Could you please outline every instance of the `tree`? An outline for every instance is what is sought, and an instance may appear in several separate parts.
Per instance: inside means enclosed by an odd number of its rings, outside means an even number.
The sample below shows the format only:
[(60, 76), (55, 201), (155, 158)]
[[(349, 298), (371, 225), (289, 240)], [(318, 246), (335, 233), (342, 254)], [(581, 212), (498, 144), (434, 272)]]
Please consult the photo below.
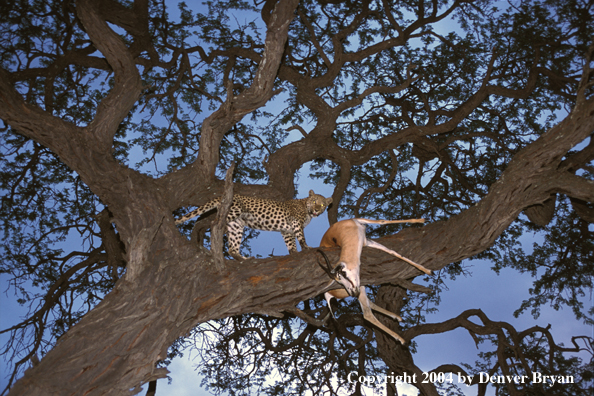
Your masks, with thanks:
[[(318, 378), (315, 392), (351, 385), (334, 381), (350, 366), (363, 373), (378, 360), (397, 373), (419, 373), (409, 349), (367, 329), (360, 316), (347, 314), (326, 323), (318, 295), (328, 283), (314, 251), (242, 262), (227, 259), (217, 267), (209, 250), (202, 247), (202, 223), (177, 230), (173, 214), (225, 193), (224, 173), (234, 161), (233, 192), (276, 199), (294, 198), (296, 172), (310, 161), (313, 175), (334, 187), (330, 222), (349, 215), (382, 218), (424, 217), (429, 223), (422, 227), (380, 229), (381, 243), (435, 271), (458, 273), (461, 259), (479, 257), (536, 274), (533, 297), (522, 305), (536, 312), (543, 303), (571, 306), (579, 320), (591, 320), (579, 297), (593, 285), (592, 231), (593, 207), (594, 112), (592, 58), (592, 2), (522, 2), (500, 11), (487, 1), (319, 1), (213, 2), (198, 11), (180, 3), (178, 17), (171, 17), (164, 1), (30, 1), (3, 3), (0, 84), (0, 116), (4, 123), (2, 172), (3, 272), (12, 275), (12, 285), (33, 313), (21, 323), (3, 331), (12, 334), (6, 351), (17, 357), (13, 379), (38, 352), (44, 357), (15, 382), (9, 394), (122, 394), (137, 391), (140, 384), (165, 376), (167, 370), (155, 367), (180, 336), (205, 333), (197, 324), (232, 317), (216, 326), (221, 334), (219, 368), (241, 364), (224, 353), (234, 346), (261, 345), (272, 363), (287, 367), (296, 393), (311, 386), (308, 380)], [(411, 282), (419, 273), (404, 262), (386, 260), (380, 252), (363, 252), (362, 284), (380, 285), (377, 302), (412, 319), (399, 330), (405, 339), (461, 327), (495, 341), (497, 354), (485, 358), (491, 373), (530, 372), (545, 351), (550, 357), (546, 372), (572, 371), (580, 382), (575, 389), (499, 386), (508, 394), (587, 391), (587, 367), (561, 353), (584, 348), (577, 337), (573, 348), (556, 345), (545, 327), (519, 332), (474, 310), (440, 324), (425, 324), (405, 302), (406, 290), (426, 292), (427, 288)], [(524, 252), (515, 237), (524, 230), (539, 230), (545, 241), (531, 253)], [(81, 246), (68, 252), (62, 244), (77, 231)], [(438, 394), (434, 384), (417, 384), (424, 395)], [(221, 390), (243, 392), (238, 384), (221, 382)], [(254, 381), (262, 381), (268, 369), (262, 364)], [(293, 336), (297, 316), (304, 321), (298, 336)], [(315, 354), (326, 346), (332, 361)], [(283, 108), (276, 112), (265, 105), (281, 102)], [(151, 163), (164, 165), (166, 170), (148, 170)], [(440, 34), (446, 20), (456, 27)], [(327, 363), (334, 364), (324, 378), (320, 375)], [(143, 151), (139, 163), (128, 153)], [(30, 286), (39, 286), (43, 292), (33, 296)], [(273, 386), (267, 393), (284, 393)]]

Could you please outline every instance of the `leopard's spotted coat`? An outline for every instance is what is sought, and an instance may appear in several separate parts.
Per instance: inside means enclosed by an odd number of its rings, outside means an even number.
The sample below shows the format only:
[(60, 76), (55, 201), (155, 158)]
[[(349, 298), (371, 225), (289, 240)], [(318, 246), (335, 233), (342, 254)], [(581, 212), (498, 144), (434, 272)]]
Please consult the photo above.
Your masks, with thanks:
[[(310, 247), (305, 243), (304, 227), (308, 225), (311, 219), (323, 213), (331, 202), (332, 198), (326, 198), (310, 190), (307, 198), (282, 201), (238, 195), (233, 195), (233, 201), (226, 220), (229, 250), (229, 254), (236, 259), (242, 259), (247, 258), (240, 255), (239, 250), (245, 227), (267, 231), (280, 231), (290, 254), (297, 251), (295, 237), (299, 242), (302, 250)], [(176, 220), (177, 225), (217, 208), (220, 203), (220, 198), (216, 198)]]

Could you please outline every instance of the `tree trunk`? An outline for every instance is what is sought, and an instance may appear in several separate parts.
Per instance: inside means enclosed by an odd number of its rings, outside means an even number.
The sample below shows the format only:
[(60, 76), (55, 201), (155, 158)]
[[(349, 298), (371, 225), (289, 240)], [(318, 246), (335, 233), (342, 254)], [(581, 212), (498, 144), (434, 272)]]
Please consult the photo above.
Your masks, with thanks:
[[(155, 369), (155, 362), (165, 357), (167, 349), (176, 338), (184, 335), (197, 324), (208, 320), (252, 312), (275, 315), (303, 300), (319, 294), (327, 283), (326, 275), (317, 265), (317, 253), (311, 251), (293, 255), (262, 260), (226, 261), (223, 274), (215, 272), (211, 255), (202, 253), (179, 233), (174, 225), (172, 216), (165, 216), (151, 228), (138, 232), (132, 245), (146, 247), (145, 254), (129, 253), (129, 261), (138, 260), (138, 270), (132, 274), (128, 272), (102, 302), (69, 331), (36, 367), (29, 369), (11, 391), (10, 395), (91, 394), (125, 394), (142, 383), (165, 376), (165, 369)], [(489, 247), (495, 239), (517, 216), (525, 207), (545, 200), (562, 185), (575, 196), (590, 200), (594, 197), (594, 183), (587, 182), (574, 189), (559, 178), (568, 176), (557, 169), (562, 153), (588, 136), (594, 127), (591, 115), (594, 107), (591, 101), (586, 105), (578, 106), (568, 118), (519, 153), (487, 196), (477, 205), (446, 221), (434, 223), (421, 228), (408, 229), (393, 236), (382, 238), (381, 243), (434, 270), (471, 256)], [(362, 284), (378, 284), (415, 276), (419, 272), (406, 263), (388, 258), (381, 252), (364, 248), (363, 255)], [(156, 205), (146, 206), (144, 212), (163, 213)], [(338, 250), (328, 251), (332, 260), (338, 258)], [(551, 178), (550, 173), (559, 173), (558, 178)], [(137, 202), (146, 202), (137, 197)]]
[[(0, 117), (21, 133), (48, 147), (73, 169), (109, 209), (126, 249), (127, 271), (105, 299), (68, 331), (38, 365), (29, 369), (11, 390), (10, 395), (95, 395), (136, 393), (141, 384), (166, 375), (166, 369), (155, 369), (155, 363), (166, 357), (167, 348), (200, 322), (246, 313), (278, 315), (301, 301), (320, 294), (328, 282), (327, 275), (318, 267), (316, 251), (260, 260), (226, 261), (220, 273), (215, 270), (212, 257), (182, 236), (174, 225), (172, 210), (188, 203), (197, 203), (213, 196), (206, 186), (213, 183), (220, 141), (223, 134), (246, 114), (265, 103), (274, 93), (272, 89), (297, 1), (279, 1), (269, 19), (266, 44), (253, 85), (237, 97), (228, 97), (226, 103), (204, 122), (198, 159), (190, 166), (156, 180), (132, 170), (117, 162), (111, 154), (112, 140), (119, 124), (134, 103), (141, 88), (137, 69), (126, 57), (126, 47), (105, 22), (97, 18), (91, 1), (77, 1), (77, 12), (92, 41), (105, 56), (114, 72), (116, 87), (98, 108), (94, 121), (84, 129), (67, 123), (26, 102), (9, 83), (6, 72), (0, 70)], [(590, 202), (594, 200), (594, 183), (576, 177), (558, 166), (567, 151), (590, 135), (594, 129), (594, 101), (586, 100), (582, 89), (574, 110), (565, 120), (518, 153), (484, 199), (471, 208), (448, 220), (404, 231), (379, 241), (433, 271), (487, 249), (525, 207), (545, 202), (554, 193), (564, 193), (574, 198)], [(376, 250), (363, 249), (362, 284), (381, 284), (417, 276), (417, 270)], [(295, 166), (294, 162), (283, 164), (279, 161), (268, 165), (270, 173), (285, 172)], [(293, 145), (295, 156), (302, 158), (313, 154), (300, 152), (303, 148)], [(338, 258), (338, 250), (328, 251), (331, 259)]]

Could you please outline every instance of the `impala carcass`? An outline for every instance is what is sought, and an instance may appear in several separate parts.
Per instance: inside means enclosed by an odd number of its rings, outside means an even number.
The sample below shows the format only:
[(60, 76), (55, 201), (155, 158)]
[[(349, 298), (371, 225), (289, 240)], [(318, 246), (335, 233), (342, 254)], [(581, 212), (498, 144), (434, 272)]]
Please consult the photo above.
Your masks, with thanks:
[(320, 247), (341, 247), (339, 262), (333, 267), (322, 250), (318, 250), (326, 260), (326, 267), (321, 266), (333, 280), (341, 284), (345, 288), (327, 291), (324, 295), (332, 314), (330, 302), (333, 297), (339, 299), (349, 296), (357, 297), (362, 309), (364, 318), (404, 344), (406, 340), (379, 322), (371, 310), (375, 310), (401, 322), (401, 317), (389, 311), (378, 306), (368, 299), (365, 287), (360, 285), (360, 257), (362, 249), (365, 246), (381, 250), (398, 258), (408, 263), (426, 274), (433, 274), (430, 270), (402, 256), (396, 252), (374, 241), (367, 239), (365, 235), (365, 224), (419, 223), (423, 223), (424, 219), (398, 220), (373, 220), (356, 218), (340, 221), (332, 225), (323, 236)]

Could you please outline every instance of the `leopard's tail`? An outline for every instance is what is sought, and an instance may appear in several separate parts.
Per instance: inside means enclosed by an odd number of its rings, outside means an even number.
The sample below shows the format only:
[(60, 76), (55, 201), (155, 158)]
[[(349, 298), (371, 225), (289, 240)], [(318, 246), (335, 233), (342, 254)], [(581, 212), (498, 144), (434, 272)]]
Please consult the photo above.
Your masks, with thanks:
[(198, 217), (205, 213), (218, 207), (220, 203), (220, 199), (218, 198), (212, 200), (201, 206), (197, 208), (185, 215), (175, 220), (175, 224), (180, 224), (185, 222), (195, 217)]

